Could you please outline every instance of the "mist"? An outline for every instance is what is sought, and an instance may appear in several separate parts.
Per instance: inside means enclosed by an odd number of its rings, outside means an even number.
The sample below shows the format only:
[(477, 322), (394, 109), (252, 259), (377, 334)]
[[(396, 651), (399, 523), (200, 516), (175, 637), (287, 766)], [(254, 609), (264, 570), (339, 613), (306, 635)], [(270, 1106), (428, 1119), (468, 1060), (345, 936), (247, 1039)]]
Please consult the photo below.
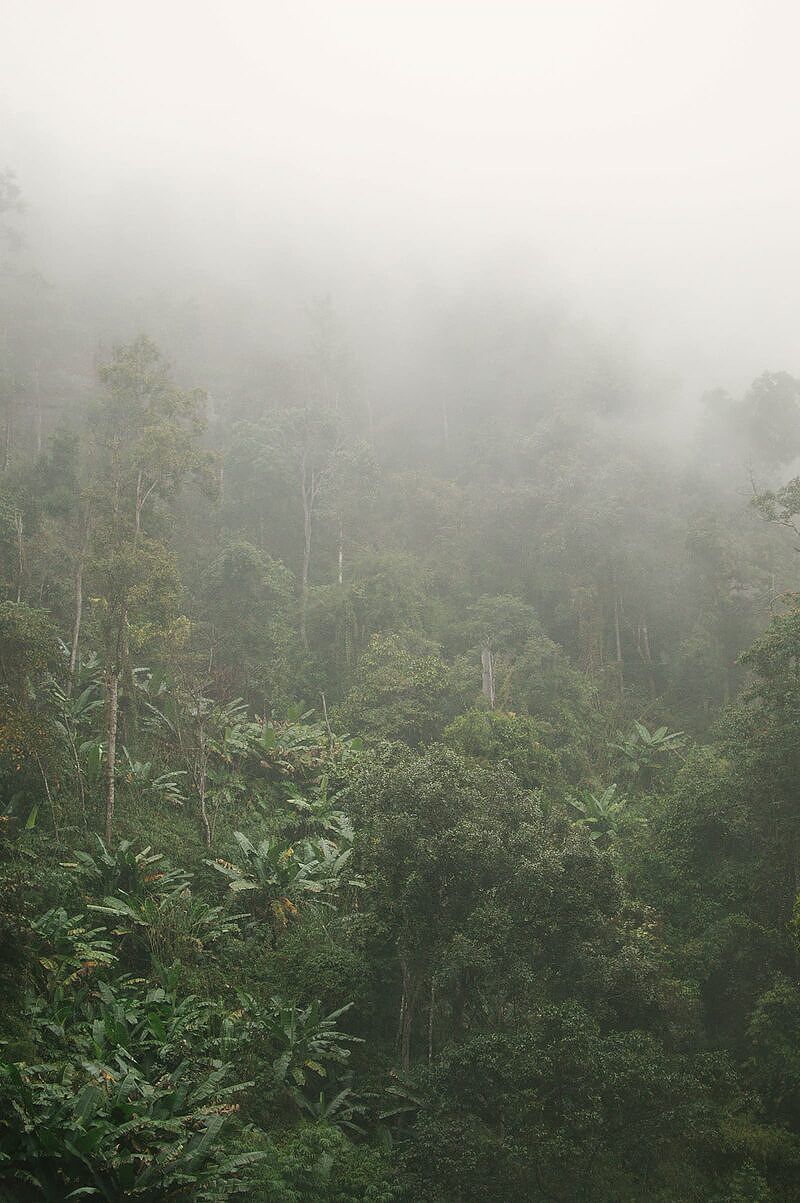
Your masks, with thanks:
[(156, 297), (207, 343), (218, 320), (277, 350), (302, 342), (305, 305), (329, 295), (366, 370), (388, 358), (410, 322), (429, 328), (459, 295), (522, 298), (527, 306), (549, 306), (638, 362), (648, 377), (669, 381), (668, 404), (682, 407), (716, 385), (739, 391), (762, 370), (800, 370), (795, 324), (800, 294), (794, 50), (800, 19), (792, 3), (525, 3), (355, 3), (143, 3), (138, 6), (4, 2), (0, 46), (0, 162), (15, 171), (29, 208), (24, 231), (39, 268), (67, 305), (80, 305), (99, 340), (123, 337), (150, 312), (149, 332), (180, 354), (175, 330), (152, 328)]

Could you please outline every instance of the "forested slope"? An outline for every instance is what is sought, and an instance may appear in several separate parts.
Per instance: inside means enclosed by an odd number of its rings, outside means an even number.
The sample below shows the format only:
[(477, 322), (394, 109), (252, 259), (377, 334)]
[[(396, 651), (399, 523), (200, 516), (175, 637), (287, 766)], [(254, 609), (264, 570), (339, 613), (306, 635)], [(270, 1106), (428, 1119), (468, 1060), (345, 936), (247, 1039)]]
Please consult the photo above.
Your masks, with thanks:
[[(800, 381), (766, 372), (739, 398), (707, 396), (680, 437), (640, 374), (577, 325), (497, 298), (455, 301), (397, 373), (393, 398), (365, 385), (328, 302), (311, 309), (308, 342), (298, 353), (249, 354), (238, 333), (230, 356), (171, 329), (176, 367), (146, 334), (85, 355), (89, 335), (78, 314), (66, 315), (9, 239), (3, 284), (2, 471), (0, 475), (0, 1194), (10, 1201), (75, 1198), (353, 1203), (800, 1200), (800, 982), (798, 978), (800, 631), (794, 522), (799, 507)], [(7, 176), (1, 194), (9, 231), (17, 221), (15, 183)]]

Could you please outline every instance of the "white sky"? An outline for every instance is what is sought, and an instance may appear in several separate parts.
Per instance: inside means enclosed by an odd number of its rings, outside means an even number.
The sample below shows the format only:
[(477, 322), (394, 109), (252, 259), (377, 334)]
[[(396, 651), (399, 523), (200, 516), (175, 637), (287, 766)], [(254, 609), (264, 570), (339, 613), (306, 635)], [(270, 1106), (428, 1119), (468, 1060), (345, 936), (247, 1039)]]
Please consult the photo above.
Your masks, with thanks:
[[(324, 264), (323, 272), (345, 271), (387, 284), (412, 263), (449, 281), (487, 264), (545, 278), (579, 309), (630, 333), (668, 367), (674, 361), (698, 384), (732, 384), (769, 367), (800, 372), (800, 172), (800, 4), (785, 0), (271, 0), (0, 0), (0, 165), (11, 165), (64, 255), (136, 238), (136, 220), (157, 224), (164, 241), (176, 240), (213, 275), (270, 246)], [(122, 219), (126, 205), (146, 216)]]

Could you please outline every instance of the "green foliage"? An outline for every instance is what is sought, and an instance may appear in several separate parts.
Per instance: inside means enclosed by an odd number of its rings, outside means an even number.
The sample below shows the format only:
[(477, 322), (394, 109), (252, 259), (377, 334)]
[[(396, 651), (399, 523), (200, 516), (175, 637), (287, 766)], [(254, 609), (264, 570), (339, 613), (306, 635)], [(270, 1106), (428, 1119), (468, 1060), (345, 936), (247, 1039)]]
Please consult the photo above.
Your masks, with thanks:
[(97, 969), (115, 965), (117, 958), (112, 951), (112, 945), (104, 928), (86, 928), (81, 915), (69, 916), (63, 906), (47, 911), (31, 923), (32, 934), (43, 947), (38, 962), (50, 980), (58, 986), (71, 985)]
[(149, 846), (136, 850), (130, 840), (123, 840), (110, 850), (99, 836), (94, 836), (97, 852), (93, 854), (80, 849), (74, 853), (74, 861), (65, 863), (89, 888), (95, 896), (121, 892), (130, 896), (143, 897), (150, 888), (161, 894), (179, 892), (187, 886), (189, 878), (183, 871), (167, 868), (164, 854), (152, 852)]
[(547, 794), (555, 793), (565, 784), (560, 756), (548, 746), (548, 732), (539, 721), (530, 717), (497, 710), (475, 709), (457, 717), (443, 732), (443, 741), (486, 768), (496, 765), (510, 768), (523, 786), (542, 790)]
[(409, 650), (406, 641), (393, 634), (374, 636), (359, 663), (355, 681), (341, 709), (341, 717), (348, 726), (373, 738), (399, 739), (414, 744), (430, 739), (441, 727), (443, 706), (448, 688), (447, 668), (437, 655)]
[(86, 1194), (110, 1201), (123, 1197), (154, 1201), (165, 1198), (218, 1200), (227, 1198), (243, 1189), (242, 1173), (253, 1155), (224, 1156), (220, 1138), (240, 1087), (227, 1084), (231, 1069), (203, 1055), (203, 1042), (209, 1040), (209, 1015), (190, 1000), (179, 1004), (172, 993), (159, 987), (142, 994), (135, 985), (99, 983), (97, 992), (59, 993), (53, 1003), (30, 1004), (32, 1062), (8, 1062), (0, 1068), (0, 1179), (13, 1198), (54, 1200)]
[[(5, 290), (0, 396), (5, 439), (0, 504), (0, 1063), (0, 1194), (9, 1199), (262, 1200), (267, 1203), (504, 1203), (509, 1199), (606, 1203), (800, 1203), (798, 884), (800, 880), (800, 618), (790, 540), (800, 507), (797, 480), (781, 486), (776, 472), (798, 449), (798, 382), (780, 372), (761, 376), (743, 398), (709, 397), (695, 452), (672, 450), (636, 419), (633, 379), (589, 346), (559, 361), (560, 334), (527, 314), (513, 330), (501, 305), (452, 320), (457, 356), (420, 358), (408, 416), (379, 404), (368, 418), (325, 304), (313, 309), (314, 343), (305, 359), (214, 371), (214, 423), (206, 428), (203, 392), (178, 385), (156, 345), (143, 336), (111, 352), (87, 421), (67, 406), (67, 429), (35, 431), (15, 399), (40, 397), (12, 309), (29, 295)], [(744, 505), (740, 464), (752, 464), (769, 486)], [(0, 209), (15, 210), (16, 185), (0, 175)], [(476, 398), (494, 402), (489, 426)], [(490, 656), (494, 696), (483, 695)]]
[(91, 905), (90, 911), (106, 917), (106, 923), (113, 923), (112, 936), (124, 938), (134, 949), (127, 954), (135, 960), (137, 952), (142, 948), (147, 951), (151, 966), (168, 965), (179, 960), (188, 961), (201, 955), (209, 948), (237, 933), (239, 916), (226, 913), (222, 907), (214, 906), (185, 887), (143, 898), (125, 895), (104, 897), (102, 903)]
[(653, 783), (658, 771), (664, 764), (668, 755), (680, 752), (684, 745), (683, 732), (670, 732), (666, 726), (661, 726), (651, 731), (642, 723), (635, 721), (630, 735), (621, 743), (613, 743), (609, 746), (620, 754), (621, 772), (635, 784), (647, 787)]
[(60, 657), (56, 630), (49, 615), (41, 610), (33, 609), (23, 604), (0, 603), (0, 694), (6, 704), (24, 705), (33, 703), (47, 676), (57, 665)]
[[(591, 841), (602, 847), (607, 847), (616, 841), (622, 822), (629, 817), (627, 813), (627, 800), (618, 794), (618, 787), (614, 783), (598, 794), (587, 790), (581, 797), (567, 797), (567, 806), (576, 817), (576, 822), (587, 829)], [(640, 816), (636, 816), (639, 822), (643, 821)]]
[(315, 1094), (329, 1077), (332, 1067), (346, 1064), (350, 1056), (350, 1047), (357, 1038), (338, 1030), (337, 1022), (350, 1007), (345, 1006), (325, 1016), (318, 1000), (302, 1008), (295, 1002), (273, 997), (266, 1006), (247, 993), (239, 991), (237, 1009), (227, 1020), (228, 1039), (242, 1051), (257, 1080), (256, 1085), (261, 1097), (268, 1097), (278, 1106), (289, 1104), (311, 1114), (317, 1104), (316, 1120), (338, 1126), (334, 1117), (338, 1111), (344, 1121), (350, 1113), (344, 1107), (346, 1095), (336, 1101), (342, 1090), (337, 1091), (326, 1106), (323, 1095)]
[(231, 673), (237, 689), (260, 700), (287, 692), (289, 659), (294, 639), (291, 623), (291, 606), (294, 590), (292, 575), (285, 567), (245, 540), (237, 539), (224, 546), (205, 568), (200, 582), (202, 615), (212, 630), (210, 641), (219, 668)]
[(276, 935), (283, 931), (289, 922), (299, 918), (302, 904), (311, 901), (331, 905), (339, 886), (360, 884), (355, 880), (345, 878), (345, 868), (352, 854), (352, 849), (341, 850), (336, 844), (324, 839), (307, 839), (296, 845), (282, 847), (275, 841), (265, 838), (255, 844), (241, 832), (234, 832), (240, 859), (238, 864), (221, 859), (206, 862), (228, 879), (230, 890), (237, 894), (246, 893), (252, 913), (259, 919), (268, 921)]
[(543, 1201), (551, 1197), (638, 1200), (645, 1191), (655, 1199), (669, 1182), (671, 1161), (680, 1154), (685, 1168), (714, 1123), (714, 1110), (707, 1100), (707, 1083), (716, 1077), (714, 1064), (699, 1056), (694, 1061), (667, 1053), (651, 1038), (639, 1032), (604, 1033), (581, 1007), (569, 1003), (527, 1015), (524, 1029), (477, 1035), (462, 1044), (448, 1048), (426, 1079), (428, 1098), (414, 1116), (408, 1145), (411, 1171), (419, 1200), (488, 1200), (498, 1203), (516, 1194)]

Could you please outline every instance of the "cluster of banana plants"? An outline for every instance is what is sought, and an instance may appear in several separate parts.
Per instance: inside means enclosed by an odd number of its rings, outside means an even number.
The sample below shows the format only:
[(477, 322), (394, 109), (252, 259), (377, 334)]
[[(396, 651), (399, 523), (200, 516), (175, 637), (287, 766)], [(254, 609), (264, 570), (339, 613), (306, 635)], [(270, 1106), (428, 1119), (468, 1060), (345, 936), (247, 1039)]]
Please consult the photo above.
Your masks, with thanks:
[[(112, 851), (98, 838), (93, 852), (79, 851), (66, 863), (85, 898), (83, 914), (55, 906), (30, 922), (31, 988), (23, 1001), (21, 1036), (0, 1055), (0, 1196), (14, 1202), (76, 1198), (210, 1201), (253, 1195), (263, 1153), (255, 1153), (240, 1107), (269, 1116), (286, 1115), (355, 1132), (365, 1107), (345, 1070), (354, 1040), (337, 1026), (347, 1007), (326, 1015), (320, 1004), (237, 993), (232, 1000), (180, 996), (181, 962), (168, 963), (175, 949), (154, 938), (174, 921), (174, 907), (184, 907), (204, 948), (236, 935), (242, 917), (191, 892), (191, 874), (169, 867), (161, 855), (123, 841)], [(336, 887), (348, 858), (329, 846), (280, 887), (314, 896)], [(280, 860), (262, 847), (244, 844), (242, 860), (258, 875), (261, 862)], [(249, 921), (273, 923), (270, 911)]]
[[(121, 683), (120, 704), (126, 741), (117, 754), (115, 775), (118, 788), (135, 801), (157, 806), (190, 806), (196, 811), (207, 848), (212, 846), (221, 813), (243, 816), (249, 809), (289, 802), (308, 834), (346, 835), (344, 818), (327, 802), (328, 778), (342, 775), (347, 764), (362, 751), (359, 740), (333, 734), (327, 723), (318, 721), (312, 711), (293, 706), (283, 717), (269, 719), (253, 717), (243, 699), (224, 701), (210, 697), (204, 688), (183, 688), (168, 681), (164, 674), (139, 666)], [(63, 748), (64, 760), (86, 827), (104, 789), (107, 766), (105, 719), (106, 692), (103, 664), (93, 652), (78, 660), (72, 673), (61, 682), (51, 678), (49, 688), (55, 727)]]
[(623, 830), (630, 832), (635, 828), (645, 826), (646, 820), (631, 803), (630, 799), (620, 792), (617, 784), (612, 784), (599, 792), (587, 790), (566, 799), (567, 809), (573, 821), (587, 831), (590, 839), (598, 848), (605, 849), (613, 845)]
[(88, 903), (89, 912), (107, 922), (109, 935), (118, 941), (117, 946), (133, 963), (167, 965), (178, 959), (187, 960), (238, 932), (240, 916), (212, 903), (192, 889), (193, 874), (167, 865), (162, 854), (153, 853), (150, 847), (135, 850), (130, 841), (122, 841), (112, 852), (99, 837), (95, 837), (98, 852), (77, 851), (74, 860), (64, 864), (75, 872), (91, 899)]
[(173, 989), (156, 986), (142, 992), (140, 983), (122, 978), (111, 984), (104, 980), (76, 989), (62, 981), (51, 998), (39, 995), (29, 1003), (30, 1052), (24, 1061), (5, 1055), (0, 1066), (0, 1186), (9, 1200), (63, 1200), (89, 1196), (111, 1202), (130, 1197), (151, 1203), (161, 1200), (222, 1200), (247, 1190), (247, 1170), (259, 1159), (256, 1153), (223, 1153), (224, 1130), (237, 1114), (237, 1097), (250, 1084), (233, 1082), (233, 1066), (218, 1059), (220, 1020), (213, 1007), (189, 998), (180, 1003)]
[(302, 1008), (296, 1001), (273, 997), (266, 1006), (245, 991), (238, 991), (238, 1008), (226, 1018), (226, 1035), (244, 1058), (248, 1074), (253, 1076), (260, 1097), (270, 1099), (274, 1106), (292, 1108), (317, 1120), (335, 1124), (353, 1131), (357, 1130), (356, 1117), (366, 1112), (366, 1106), (353, 1089), (352, 1075), (342, 1072), (350, 1059), (352, 1045), (362, 1041), (338, 1029), (339, 1020), (350, 1008), (351, 1003), (326, 1015), (318, 1000)]
[(348, 815), (341, 809), (339, 793), (331, 789), (329, 776), (326, 772), (317, 786), (308, 791), (306, 797), (295, 793), (287, 799), (287, 804), (295, 813), (295, 823), (300, 837), (320, 835), (346, 846), (353, 843), (354, 833), (352, 823)]
[(163, 854), (153, 852), (150, 846), (136, 849), (132, 841), (123, 839), (113, 849), (108, 847), (100, 836), (94, 835), (96, 851), (92, 853), (82, 850), (76, 850), (71, 861), (63, 862), (63, 866), (72, 870), (86, 888), (94, 893), (110, 894), (119, 891), (129, 894), (143, 895), (149, 888), (155, 888), (164, 893), (171, 893), (187, 887), (191, 879), (191, 875), (182, 870), (169, 867)]
[(312, 712), (294, 708), (281, 720), (254, 719), (241, 699), (222, 703), (199, 692), (164, 688), (163, 680), (143, 679), (143, 726), (162, 747), (163, 754), (181, 764), (180, 772), (196, 800), (206, 845), (210, 847), (221, 810), (242, 814), (249, 808), (259, 809), (290, 793), (293, 801), (306, 792), (326, 791), (329, 772), (341, 769), (345, 762), (360, 753), (360, 743), (347, 737), (334, 737), (325, 724), (314, 721)]
[(74, 673), (66, 686), (52, 679), (50, 690), (56, 713), (55, 728), (61, 737), (67, 754), (66, 758), (72, 772), (84, 819), (86, 815), (87, 797), (100, 788), (104, 759), (104, 742), (100, 733), (101, 717), (104, 705), (102, 673), (99, 658), (94, 654), (77, 662)]
[(255, 843), (242, 832), (234, 832), (239, 855), (237, 863), (219, 858), (205, 862), (228, 880), (229, 889), (237, 894), (247, 894), (251, 913), (256, 919), (270, 923), (275, 938), (285, 929), (290, 921), (299, 918), (301, 904), (309, 901), (331, 906), (337, 893), (343, 886), (358, 887), (363, 885), (362, 880), (345, 873), (353, 850), (324, 839), (307, 839), (286, 847), (276, 840), (265, 838)]
[(611, 743), (609, 747), (619, 755), (621, 775), (633, 784), (645, 788), (653, 784), (659, 770), (663, 768), (668, 758), (682, 751), (686, 743), (684, 733), (680, 731), (669, 731), (665, 724), (651, 731), (647, 726), (638, 721), (634, 721), (631, 732), (619, 742)]
[(62, 983), (71, 985), (96, 971), (116, 964), (118, 958), (113, 950), (113, 944), (104, 927), (91, 927), (84, 915), (69, 915), (64, 907), (55, 907), (30, 922), (34, 946), (38, 949), (37, 966), (43, 973), (44, 983), (49, 986)]

